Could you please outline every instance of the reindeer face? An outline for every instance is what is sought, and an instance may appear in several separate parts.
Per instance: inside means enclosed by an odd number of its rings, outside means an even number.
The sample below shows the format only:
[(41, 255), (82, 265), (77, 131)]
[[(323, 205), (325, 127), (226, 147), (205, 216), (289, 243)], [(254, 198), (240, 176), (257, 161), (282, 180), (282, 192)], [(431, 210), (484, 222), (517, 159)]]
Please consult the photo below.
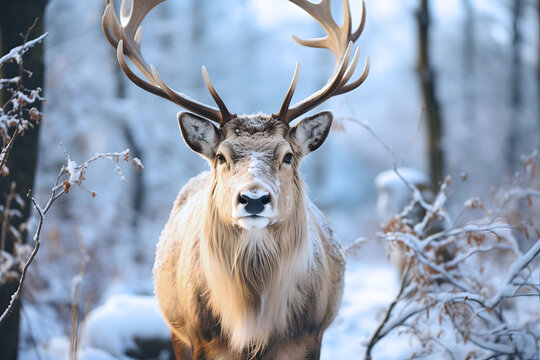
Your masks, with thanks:
[(292, 128), (280, 120), (262, 115), (242, 116), (229, 121), (222, 129), (218, 129), (210, 122), (193, 114), (181, 112), (178, 117), (183, 137), (189, 147), (207, 159), (213, 168), (214, 178), (212, 197), (219, 215), (224, 221), (238, 225), (246, 230), (261, 229), (284, 220), (295, 208), (297, 198), (301, 195), (301, 181), (297, 171), (300, 161), (305, 155), (321, 146), (328, 134), (332, 120), (332, 113), (324, 112), (305, 119)]

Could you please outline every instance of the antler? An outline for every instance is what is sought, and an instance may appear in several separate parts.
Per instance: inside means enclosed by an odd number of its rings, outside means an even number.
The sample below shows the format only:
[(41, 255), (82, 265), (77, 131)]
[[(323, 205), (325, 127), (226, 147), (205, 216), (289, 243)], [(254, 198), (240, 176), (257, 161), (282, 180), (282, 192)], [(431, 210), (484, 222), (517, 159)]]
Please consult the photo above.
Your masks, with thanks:
[(324, 87), (305, 99), (297, 103), (289, 109), (290, 102), (295, 90), (299, 74), (299, 64), (297, 64), (293, 79), (279, 113), (273, 115), (288, 124), (297, 117), (307, 112), (333, 96), (345, 93), (355, 89), (365, 81), (369, 72), (369, 58), (366, 59), (364, 70), (358, 79), (348, 83), (354, 73), (358, 62), (359, 52), (358, 47), (349, 65), (353, 44), (358, 38), (362, 32), (365, 24), (366, 13), (365, 4), (362, 0), (362, 16), (360, 24), (355, 31), (351, 33), (351, 15), (348, 0), (342, 0), (345, 14), (342, 26), (337, 25), (331, 14), (331, 0), (323, 0), (319, 3), (312, 3), (306, 0), (289, 0), (303, 9), (319, 22), (328, 35), (321, 38), (304, 40), (293, 35), (293, 39), (301, 45), (309, 47), (326, 48), (332, 51), (336, 61), (333, 74)]
[[(117, 49), (117, 59), (123, 71), (130, 80), (142, 89), (171, 101), (192, 112), (216, 122), (222, 126), (237, 115), (230, 113), (215, 89), (204, 66), (202, 70), (204, 81), (219, 109), (212, 107), (189, 98), (187, 95), (174, 91), (165, 84), (154, 67), (147, 64), (142, 55), (141, 48), (143, 29), (140, 25), (147, 13), (157, 5), (166, 0), (122, 0), (120, 11), (120, 22), (114, 8), (113, 0), (106, 0), (106, 6), (102, 20), (103, 31), (111, 45)], [(126, 55), (140, 70), (149, 82), (136, 75), (127, 64), (125, 57)]]

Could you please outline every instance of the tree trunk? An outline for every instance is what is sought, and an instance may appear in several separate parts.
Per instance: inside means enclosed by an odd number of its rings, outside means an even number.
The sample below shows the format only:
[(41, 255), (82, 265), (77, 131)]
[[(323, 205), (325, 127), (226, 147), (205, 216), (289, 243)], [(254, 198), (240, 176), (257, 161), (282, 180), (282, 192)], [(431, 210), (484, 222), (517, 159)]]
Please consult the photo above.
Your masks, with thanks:
[(511, 112), (507, 145), (506, 163), (508, 172), (511, 173), (515, 170), (517, 157), (520, 125), (521, 121), (522, 101), (522, 91), (521, 87), (522, 69), (521, 49), (522, 41), (522, 35), (520, 29), (520, 23), (522, 16), (524, 4), (524, 0), (514, 0), (512, 9), (513, 15), (512, 29), (513, 29), (512, 55), (511, 72), (511, 89), (510, 100)]
[(416, 15), (417, 19), (419, 41), (418, 46), (418, 62), (417, 69), (421, 86), (423, 99), (425, 107), (425, 115), (428, 127), (428, 146), (430, 174), (433, 186), (437, 187), (439, 183), (443, 180), (445, 168), (445, 161), (442, 143), (443, 133), (443, 129), (439, 103), (437, 98), (436, 91), (435, 75), (431, 65), (429, 49), (429, 31), (430, 23), (429, 0), (420, 0), (421, 3)]
[[(5, 205), (12, 181), (16, 183), (16, 191), (24, 201), (24, 206), (21, 210), (22, 217), (13, 219), (10, 223), (16, 228), (27, 221), (31, 213), (31, 205), (26, 196), (28, 190), (33, 187), (37, 160), (39, 126), (35, 126), (16, 140), (7, 163), (10, 172), (8, 176), (0, 178), (0, 204)], [(13, 48), (22, 44), (24, 39), (20, 34), (25, 34), (37, 17), (37, 23), (30, 36), (30, 40), (44, 33), (44, 11), (47, 0), (0, 0), (0, 54), (4, 54)], [(0, 327), (0, 357), (4, 360), (16, 360), (18, 353), (18, 341), (20, 310), (20, 305), (19, 303), (6, 321)], [(38, 45), (27, 52), (24, 57), (24, 68), (34, 73), (31, 77), (26, 77), (23, 81), (26, 88), (33, 89), (38, 87), (43, 88), (44, 71), (43, 46)], [(5, 279), (0, 285), (0, 311), (6, 309), (19, 281), (18, 277), (14, 276)], [(14, 64), (5, 64), (2, 70), (1, 77), (13, 77), (18, 75), (18, 66)], [(14, 239), (8, 232), (4, 251), (13, 253)], [(0, 100), (3, 104), (8, 94), (4, 93), (0, 95)], [(39, 111), (40, 104), (35, 104)], [(25, 234), (23, 230), (22, 235), (24, 240)]]

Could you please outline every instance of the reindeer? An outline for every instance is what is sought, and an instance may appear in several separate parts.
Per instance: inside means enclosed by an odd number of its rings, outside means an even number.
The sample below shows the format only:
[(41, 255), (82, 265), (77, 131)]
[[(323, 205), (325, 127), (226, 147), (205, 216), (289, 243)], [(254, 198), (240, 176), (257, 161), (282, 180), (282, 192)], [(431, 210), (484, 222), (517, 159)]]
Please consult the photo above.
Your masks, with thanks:
[[(155, 291), (160, 309), (170, 328), (176, 359), (319, 359), (323, 333), (335, 317), (341, 301), (345, 263), (339, 243), (325, 217), (307, 197), (298, 169), (302, 158), (320, 147), (328, 136), (333, 118), (332, 113), (327, 111), (305, 118), (292, 127), (291, 122), (333, 96), (351, 91), (363, 83), (369, 71), (369, 58), (360, 77), (351, 82), (359, 57), (358, 47), (352, 57), (353, 44), (359, 37), (365, 24), (365, 6), (362, 1), (362, 18), (359, 26), (353, 33), (348, 0), (343, 0), (344, 22), (340, 27), (332, 17), (330, 0), (323, 0), (317, 4), (304, 0), (289, 0), (313, 16), (328, 34), (323, 38), (306, 40), (294, 38), (300, 45), (331, 49), (336, 62), (333, 74), (325, 86), (304, 100), (290, 106), (299, 76), (299, 63), (280, 110), (274, 114), (239, 115), (230, 113), (215, 89), (203, 65), (203, 79), (218, 108), (202, 104), (167, 86), (153, 66), (148, 66), (140, 51), (142, 36), (141, 22), (149, 11), (164, 0), (122, 0), (120, 21), (111, 0), (107, 0), (102, 25), (107, 39), (116, 49), (119, 64), (129, 79), (144, 90), (173, 102), (190, 111), (177, 114), (182, 136), (188, 146), (208, 161), (212, 169), (191, 179), (180, 191), (158, 242), (154, 267)], [(127, 64), (126, 56), (140, 69), (146, 80), (136, 75)]]

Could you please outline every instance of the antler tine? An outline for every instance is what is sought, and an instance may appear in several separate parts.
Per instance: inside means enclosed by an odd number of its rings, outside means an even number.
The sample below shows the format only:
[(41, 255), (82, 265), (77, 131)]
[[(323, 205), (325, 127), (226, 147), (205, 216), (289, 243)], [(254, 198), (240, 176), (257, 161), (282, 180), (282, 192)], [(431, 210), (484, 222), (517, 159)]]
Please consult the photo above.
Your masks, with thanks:
[(284, 101), (281, 106), (280, 110), (277, 114), (273, 114), (273, 116), (285, 122), (286, 122), (288, 109), (293, 96), (296, 89), (297, 83), (299, 78), (300, 64), (301, 63), (297, 62), (295, 70), (292, 81), (289, 88)]
[(350, 11), (347, 0), (343, 0), (343, 4), (345, 13), (344, 22), (341, 28), (334, 20), (331, 13), (331, 0), (323, 0), (319, 3), (312, 3), (306, 0), (289, 0), (303, 9), (315, 19), (327, 33), (325, 37), (314, 39), (301, 39), (293, 35), (293, 39), (301, 45), (310, 47), (327, 48), (331, 50), (337, 60), (342, 56), (349, 42), (350, 28)]
[[(122, 0), (120, 11), (120, 21), (119, 21), (114, 8), (113, 0), (106, 0), (106, 7), (102, 21), (103, 29), (109, 42), (116, 48), (119, 41), (124, 39), (124, 49), (125, 53), (149, 80), (154, 84), (156, 84), (151, 75), (150, 68), (141, 54), (142, 28), (140, 25), (147, 13), (153, 8), (165, 0)], [(111, 30), (114, 36), (111, 42)]]
[(366, 9), (365, 2), (366, 1), (362, 0), (362, 17), (359, 25), (357, 29), (351, 36), (352, 41), (355, 42), (359, 37), (362, 33), (365, 25), (366, 19)]
[[(113, 0), (106, 0), (106, 6), (102, 21), (103, 30), (106, 37), (113, 47), (117, 48), (117, 56), (119, 64), (126, 75), (130, 80), (142, 89), (171, 101), (190, 111), (216, 122), (222, 125), (236, 115), (229, 112), (211, 83), (205, 77), (205, 82), (212, 96), (218, 105), (219, 109), (204, 104), (190, 98), (186, 95), (173, 90), (165, 84), (155, 69), (147, 64), (141, 52), (141, 46), (143, 30), (141, 23), (150, 10), (165, 0), (122, 0), (120, 8), (120, 21), (114, 9)], [(135, 74), (126, 63), (125, 56), (129, 58), (140, 70), (149, 81), (146, 81)]]
[(370, 62), (369, 57), (366, 57), (364, 68), (362, 73), (358, 79), (350, 83), (339, 88), (333, 95), (333, 96), (342, 94), (353, 90), (360, 86), (366, 80), (369, 73), (370, 67)]
[(343, 78), (347, 71), (352, 47), (352, 42), (347, 48), (344, 55), (336, 69), (333, 75), (323, 88), (322, 88), (308, 97), (287, 110), (285, 118), (285, 123), (289, 124), (293, 120), (317, 106), (329, 98), (334, 95), (335, 91), (337, 91)]
[(220, 110), (222, 117), (220, 124), (222, 126), (227, 122), (236, 116), (236, 114), (231, 114), (228, 110), (225, 104), (215, 89), (208, 74), (206, 67), (202, 65), (202, 72), (204, 81), (211, 95), (218, 106)]
[(104, 13), (102, 19), (102, 27), (105, 35), (110, 44), (115, 48), (118, 44), (121, 32), (120, 29), (120, 25), (117, 18), (115, 13), (114, 6), (108, 2), (111, 0), (106, 0), (106, 5)]
[(147, 82), (136, 75), (129, 67), (125, 59), (124, 54), (124, 44), (123, 40), (119, 40), (117, 48), (117, 59), (121, 68), (129, 79), (138, 86), (147, 91), (164, 98), (170, 100), (164, 91), (158, 86), (151, 83)]
[[(155, 69), (151, 66), (150, 70), (152, 79), (156, 82), (156, 85), (145, 81), (136, 75), (128, 66), (124, 56), (123, 44), (123, 40), (120, 40), (117, 48), (117, 59), (122, 69), (126, 75), (134, 84), (151, 93), (173, 102), (187, 109), (194, 109), (198, 103), (187, 96), (176, 92), (168, 87), (163, 81)], [(213, 111), (206, 111), (205, 108), (198, 108), (196, 113), (204, 117), (217, 122), (221, 124), (221, 118), (215, 120), (216, 112), (219, 117), (221, 115), (217, 110), (210, 108)]]
[(321, 0), (318, 4), (307, 0), (290, 0), (311, 15), (323, 28), (327, 32), (324, 37), (313, 39), (300, 39), (293, 35), (293, 39), (304, 46), (330, 49), (335, 57), (335, 67), (332, 76), (323, 88), (296, 104), (291, 109), (286, 109), (292, 95), (289, 90), (278, 116), (288, 123), (304, 113), (312, 109), (333, 96), (345, 93), (354, 89), (361, 85), (365, 80), (369, 71), (369, 59), (367, 60), (362, 75), (354, 81), (347, 84), (353, 75), (357, 65), (359, 53), (357, 49), (349, 66), (349, 61), (353, 43), (358, 39), (364, 27), (366, 14), (364, 1), (362, 0), (362, 17), (358, 28), (352, 33), (352, 23), (350, 7), (348, 0), (343, 0), (344, 20), (342, 26), (338, 26), (331, 13), (331, 0)]
[[(357, 47), (353, 56), (353, 58), (349, 66), (347, 67), (342, 79), (341, 80), (338, 88), (336, 91), (343, 87), (350, 79), (354, 73), (356, 69), (357, 63), (358, 65), (359, 55), (359, 48)], [(352, 49), (352, 41), (350, 45)]]
[(162, 79), (153, 65), (151, 65), (151, 69), (153, 77), (160, 87), (164, 92), (169, 100), (201, 116), (216, 122), (222, 127), (231, 116), (223, 116), (219, 110), (201, 104), (189, 98), (187, 95), (177, 92), (166, 85), (166, 84)]

